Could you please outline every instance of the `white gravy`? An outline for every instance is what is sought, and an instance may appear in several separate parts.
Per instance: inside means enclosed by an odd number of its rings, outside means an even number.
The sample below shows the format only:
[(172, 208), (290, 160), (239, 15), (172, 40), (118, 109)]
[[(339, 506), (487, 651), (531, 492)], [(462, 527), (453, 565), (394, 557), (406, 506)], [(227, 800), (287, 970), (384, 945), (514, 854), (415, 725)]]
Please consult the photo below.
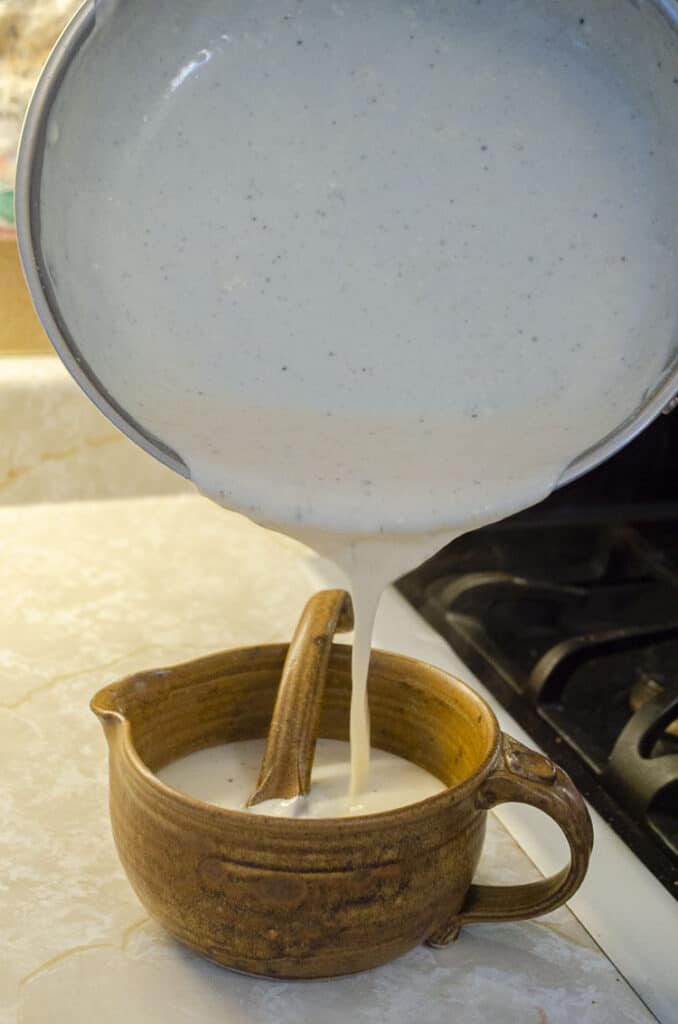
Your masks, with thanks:
[[(420, 801), (445, 789), (442, 782), (425, 770), (404, 759), (380, 750), (372, 750), (369, 782), (357, 799), (349, 795), (350, 769), (348, 743), (321, 738), (317, 743), (312, 775), (312, 785), (308, 795), (290, 800), (268, 800), (247, 809), (252, 813), (303, 818), (330, 818), (377, 813)], [(204, 802), (242, 811), (255, 789), (265, 744), (265, 740), (246, 740), (201, 750), (177, 760), (159, 771), (157, 775), (166, 784)]]
[(641, 403), (666, 364), (676, 323), (675, 109), (660, 101), (659, 81), (676, 74), (675, 53), (632, 3), (535, 0), (370, 0), (198, 0), (119, 5), (106, 0), (96, 30), (71, 69), (53, 109), (43, 173), (41, 235), (60, 309), (94, 373), (136, 421), (179, 454), (202, 492), (266, 525), (301, 538), (338, 561), (350, 576), (357, 616), (351, 725), (354, 795), (365, 790), (370, 748), (365, 683), (373, 618), (382, 588), (455, 535), (530, 505), (552, 490), (569, 461), (614, 429)]

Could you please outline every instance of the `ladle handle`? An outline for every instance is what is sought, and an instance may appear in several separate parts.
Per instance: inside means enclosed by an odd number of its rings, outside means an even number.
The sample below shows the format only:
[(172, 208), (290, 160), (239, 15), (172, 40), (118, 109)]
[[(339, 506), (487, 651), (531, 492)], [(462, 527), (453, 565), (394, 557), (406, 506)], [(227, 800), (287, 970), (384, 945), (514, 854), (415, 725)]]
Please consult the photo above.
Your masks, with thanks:
[(334, 633), (353, 629), (353, 610), (349, 594), (342, 590), (321, 591), (310, 599), (305, 608), (289, 647), (282, 673), (256, 790), (247, 802), (248, 806), (272, 799), (288, 799), (309, 793), (323, 690)]
[(462, 926), (473, 923), (523, 920), (544, 914), (562, 905), (579, 887), (584, 878), (593, 844), (592, 824), (584, 801), (567, 774), (544, 755), (531, 750), (504, 733), (500, 759), (480, 789), (475, 804), (484, 811), (505, 802), (520, 802), (536, 807), (551, 817), (561, 828), (569, 844), (571, 857), (568, 865), (551, 877), (532, 883), (507, 886), (471, 885), (461, 908), (445, 925), (428, 938), (428, 944), (438, 947), (446, 945), (457, 938)]

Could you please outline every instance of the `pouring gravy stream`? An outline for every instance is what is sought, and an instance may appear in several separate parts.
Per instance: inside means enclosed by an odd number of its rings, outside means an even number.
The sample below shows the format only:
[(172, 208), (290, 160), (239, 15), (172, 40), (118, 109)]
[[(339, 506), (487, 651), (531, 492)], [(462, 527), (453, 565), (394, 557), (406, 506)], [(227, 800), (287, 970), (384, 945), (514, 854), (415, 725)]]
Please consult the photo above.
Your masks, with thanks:
[[(397, 4), (393, 0), (230, 3), (206, 0), (191, 6), (164, 0), (152, 5), (101, 5), (97, 28), (84, 51), (94, 89), (70, 89), (68, 77), (53, 108), (43, 171), (41, 230), (54, 290), (75, 337), (88, 337), (87, 359), (94, 373), (137, 422), (180, 454), (198, 488), (216, 501), (306, 542), (338, 563), (349, 576), (356, 616), (351, 719), (352, 800), (368, 786), (369, 736), (366, 682), (373, 621), (383, 587), (457, 535), (531, 505), (552, 491), (567, 463), (613, 429), (638, 406), (666, 363), (676, 319), (675, 173), (662, 110), (652, 101), (652, 78), (671, 69), (638, 65), (627, 47), (635, 13), (607, 0), (594, 5), (534, 0)], [(115, 81), (105, 132), (98, 131), (97, 87)], [(77, 150), (84, 187), (72, 194), (72, 163), (59, 155)], [(92, 244), (92, 222), (102, 242)]]

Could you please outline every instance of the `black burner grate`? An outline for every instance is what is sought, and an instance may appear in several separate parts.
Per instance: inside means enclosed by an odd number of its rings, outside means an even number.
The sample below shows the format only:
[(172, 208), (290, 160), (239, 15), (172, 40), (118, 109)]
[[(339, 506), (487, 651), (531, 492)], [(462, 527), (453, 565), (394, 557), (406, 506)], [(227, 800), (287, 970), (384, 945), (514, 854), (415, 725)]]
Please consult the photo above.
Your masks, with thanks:
[(538, 743), (570, 772), (585, 795), (678, 899), (678, 535), (667, 525), (536, 525), (512, 521), (509, 526), (486, 528), (456, 542), (398, 586)]

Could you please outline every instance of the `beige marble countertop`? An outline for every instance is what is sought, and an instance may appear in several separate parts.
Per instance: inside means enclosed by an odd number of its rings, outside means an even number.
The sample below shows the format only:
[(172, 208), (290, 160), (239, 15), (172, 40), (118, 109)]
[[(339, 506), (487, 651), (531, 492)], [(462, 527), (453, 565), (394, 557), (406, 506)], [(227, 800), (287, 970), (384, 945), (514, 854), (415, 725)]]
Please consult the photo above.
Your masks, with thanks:
[(0, 357), (0, 506), (7, 505), (179, 493), (190, 489), (187, 483), (136, 446), (103, 416), (75, 383), (55, 355)]
[[(288, 639), (306, 598), (318, 586), (314, 560), (305, 548), (191, 496), (0, 507), (0, 749), (2, 786), (0, 790), (0, 1024), (114, 1024), (187, 1024), (335, 1024), (520, 1022), (526, 1024), (639, 1023), (654, 1020), (566, 907), (539, 921), (467, 928), (457, 943), (442, 952), (420, 947), (391, 965), (353, 978), (313, 983), (274, 983), (238, 976), (201, 960), (172, 941), (149, 919), (130, 888), (117, 859), (108, 824), (106, 749), (99, 725), (87, 707), (98, 687), (137, 669), (181, 661), (228, 646)], [(492, 815), (481, 871), (484, 880), (523, 881), (536, 876), (536, 869)]]

